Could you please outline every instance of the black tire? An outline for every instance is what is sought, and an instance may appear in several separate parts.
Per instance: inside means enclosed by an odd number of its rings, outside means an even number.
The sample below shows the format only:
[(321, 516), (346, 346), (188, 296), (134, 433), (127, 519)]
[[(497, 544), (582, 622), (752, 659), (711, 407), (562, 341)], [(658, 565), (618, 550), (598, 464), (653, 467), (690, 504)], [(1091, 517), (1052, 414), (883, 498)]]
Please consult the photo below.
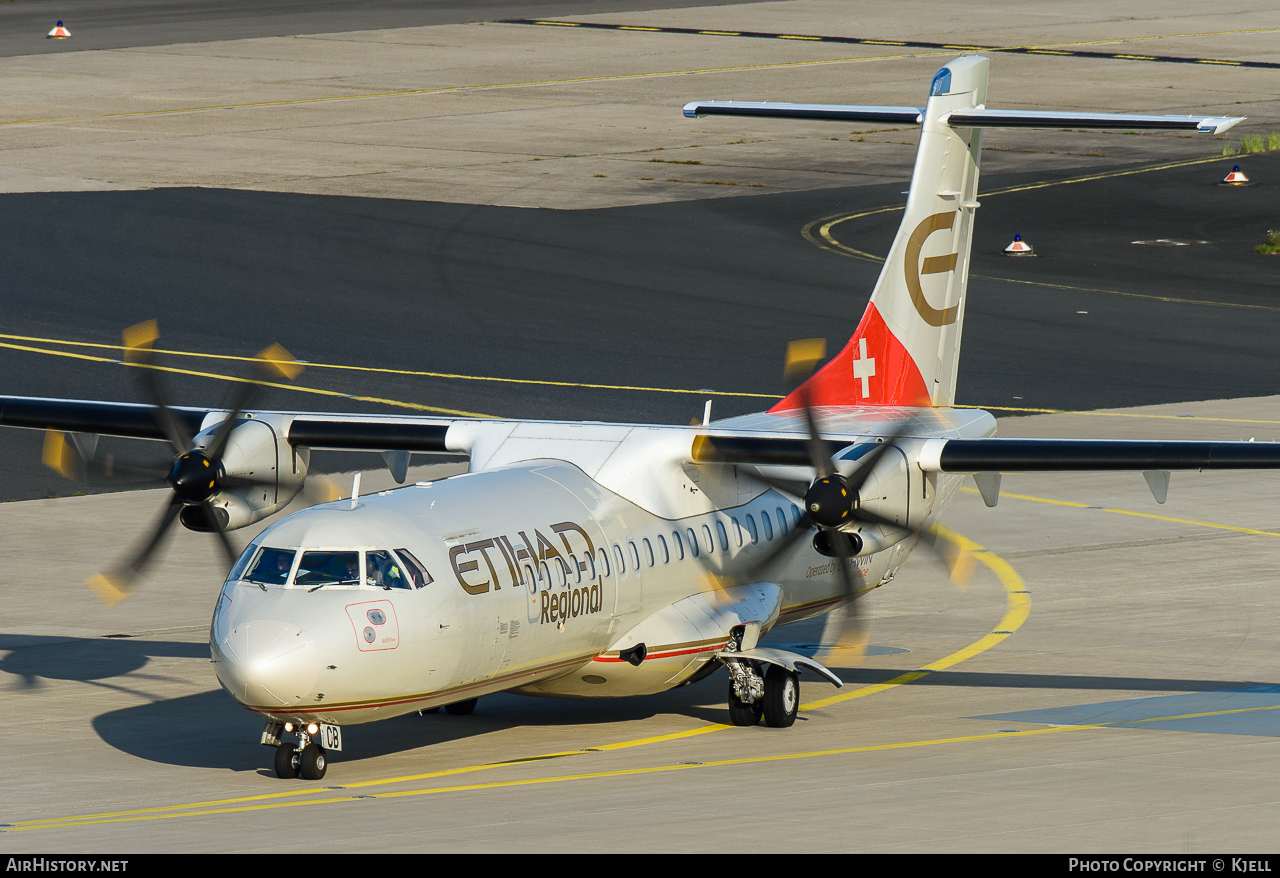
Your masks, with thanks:
[(464, 716), (473, 713), (477, 705), (478, 699), (473, 698), (467, 700), (447, 705), (445, 709), (448, 714), (458, 716)]
[(323, 779), (327, 770), (327, 758), (324, 750), (318, 744), (310, 743), (300, 752), (298, 760), (298, 771), (304, 779), (314, 781)]
[(758, 701), (750, 704), (742, 701), (737, 697), (731, 679), (727, 698), (730, 717), (732, 725), (742, 727), (754, 726), (759, 723), (763, 709), (762, 703)]
[(274, 759), (274, 769), (277, 776), (283, 779), (295, 779), (298, 774), (298, 769), (294, 758), (296, 750), (293, 744), (283, 743), (276, 748)]
[(764, 686), (763, 713), (766, 725), (776, 728), (786, 728), (792, 726), (797, 716), (799, 703), (799, 679), (796, 673), (776, 665), (770, 665), (765, 677)]

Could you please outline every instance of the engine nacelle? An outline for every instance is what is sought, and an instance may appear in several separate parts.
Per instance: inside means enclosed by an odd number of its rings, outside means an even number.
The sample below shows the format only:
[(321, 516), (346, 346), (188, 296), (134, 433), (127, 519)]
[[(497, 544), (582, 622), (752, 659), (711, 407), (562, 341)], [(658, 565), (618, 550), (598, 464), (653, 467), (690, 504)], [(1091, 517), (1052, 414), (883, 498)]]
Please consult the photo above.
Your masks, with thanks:
[[(309, 449), (293, 447), (286, 439), (288, 419), (282, 416), (246, 413), (232, 429), (222, 453), (220, 477), (231, 482), (209, 498), (225, 530), (234, 530), (261, 520), (284, 508), (301, 490), (309, 465)], [(200, 506), (186, 506), (180, 515), (181, 523), (190, 530), (207, 531), (214, 529)], [(212, 444), (222, 422), (206, 422), (206, 426), (192, 441), (196, 448), (206, 451)], [(261, 484), (234, 485), (236, 477), (253, 479)]]

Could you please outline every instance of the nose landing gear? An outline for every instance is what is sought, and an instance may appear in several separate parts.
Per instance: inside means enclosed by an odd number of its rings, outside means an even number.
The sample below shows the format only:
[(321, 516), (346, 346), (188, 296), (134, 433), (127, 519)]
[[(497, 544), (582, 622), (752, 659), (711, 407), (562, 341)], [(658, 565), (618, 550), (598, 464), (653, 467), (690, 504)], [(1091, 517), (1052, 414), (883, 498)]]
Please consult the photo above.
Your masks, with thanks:
[[(315, 781), (323, 778), (327, 770), (327, 755), (324, 749), (312, 740), (306, 727), (296, 726), (297, 743), (284, 742), (278, 743), (274, 756), (274, 769), (277, 776), (283, 779), (292, 779), (300, 776), (305, 779)], [(272, 736), (279, 742), (279, 733), (283, 728), (278, 728)], [(268, 733), (273, 731), (269, 722)]]

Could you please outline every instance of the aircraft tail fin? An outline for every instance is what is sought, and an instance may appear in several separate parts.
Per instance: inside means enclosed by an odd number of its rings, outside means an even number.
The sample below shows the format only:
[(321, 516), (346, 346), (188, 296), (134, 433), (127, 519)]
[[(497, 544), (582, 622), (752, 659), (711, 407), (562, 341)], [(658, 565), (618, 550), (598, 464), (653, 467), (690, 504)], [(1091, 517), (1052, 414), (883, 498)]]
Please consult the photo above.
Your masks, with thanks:
[(926, 107), (878, 107), (719, 101), (689, 103), (684, 109), (685, 116), (729, 115), (921, 124), (922, 130), (903, 219), (860, 324), (846, 346), (799, 389), (770, 410), (785, 413), (802, 407), (806, 399), (814, 406), (946, 406), (953, 405), (964, 313), (981, 152), (983, 127), (1076, 129), (1081, 128), (1166, 129), (1221, 133), (1238, 123), (1242, 118), (1006, 110), (988, 110), (985, 105), (990, 60), (967, 54), (948, 63), (934, 74)]

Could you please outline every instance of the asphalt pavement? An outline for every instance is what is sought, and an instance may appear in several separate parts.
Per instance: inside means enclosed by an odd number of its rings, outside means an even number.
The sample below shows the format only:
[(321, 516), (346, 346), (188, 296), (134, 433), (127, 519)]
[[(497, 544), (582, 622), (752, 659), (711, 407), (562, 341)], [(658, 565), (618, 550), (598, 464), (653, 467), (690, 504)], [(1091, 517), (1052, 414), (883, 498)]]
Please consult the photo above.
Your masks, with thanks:
[[(164, 349), (248, 357), (275, 340), (307, 362), (392, 372), (311, 368), (298, 381), (300, 391), (271, 391), (260, 406), (297, 410), (406, 411), (405, 405), (510, 417), (685, 423), (712, 397), (715, 418), (761, 409), (783, 390), (780, 365), (787, 340), (821, 335), (835, 351), (854, 330), (879, 271), (878, 263), (814, 245), (801, 231), (814, 220), (903, 203), (900, 182), (883, 185), (575, 211), (191, 188), (0, 195), (0, 262), (6, 269), (5, 325), (10, 336), (112, 345), (126, 325), (158, 318)], [(1276, 222), (1273, 181), (1280, 176), (1280, 157), (1249, 156), (1252, 187), (1220, 186), (1234, 159), (1138, 173), (1131, 167), (1090, 170), (1084, 183), (1074, 171), (985, 177), (976, 236), (957, 401), (987, 407), (1078, 410), (1272, 394), (1280, 390), (1275, 336), (1280, 324), (1277, 260), (1252, 252)], [(0, 373), (6, 394), (120, 400), (138, 398), (111, 350), (0, 338)], [(5, 499), (78, 491), (39, 467), (39, 435), (11, 429), (0, 434), (0, 482)], [(901, 214), (891, 211), (836, 224), (830, 231), (837, 245), (871, 254), (886, 253)], [(176, 404), (217, 405), (227, 392), (227, 381), (179, 373), (165, 376)], [(235, 361), (170, 357), (165, 362), (188, 372), (239, 375)], [(1001, 251), (1017, 232), (1037, 247), (1033, 259), (1006, 259)]]
[[(264, 0), (127, 0), (105, 3), (95, 0), (29, 0), (0, 4), (0, 57), (71, 51), (108, 49), (292, 35), (451, 24), (506, 18), (564, 16), (722, 5), (714, 0)], [(59, 19), (72, 31), (71, 41), (50, 40), (45, 37)]]

